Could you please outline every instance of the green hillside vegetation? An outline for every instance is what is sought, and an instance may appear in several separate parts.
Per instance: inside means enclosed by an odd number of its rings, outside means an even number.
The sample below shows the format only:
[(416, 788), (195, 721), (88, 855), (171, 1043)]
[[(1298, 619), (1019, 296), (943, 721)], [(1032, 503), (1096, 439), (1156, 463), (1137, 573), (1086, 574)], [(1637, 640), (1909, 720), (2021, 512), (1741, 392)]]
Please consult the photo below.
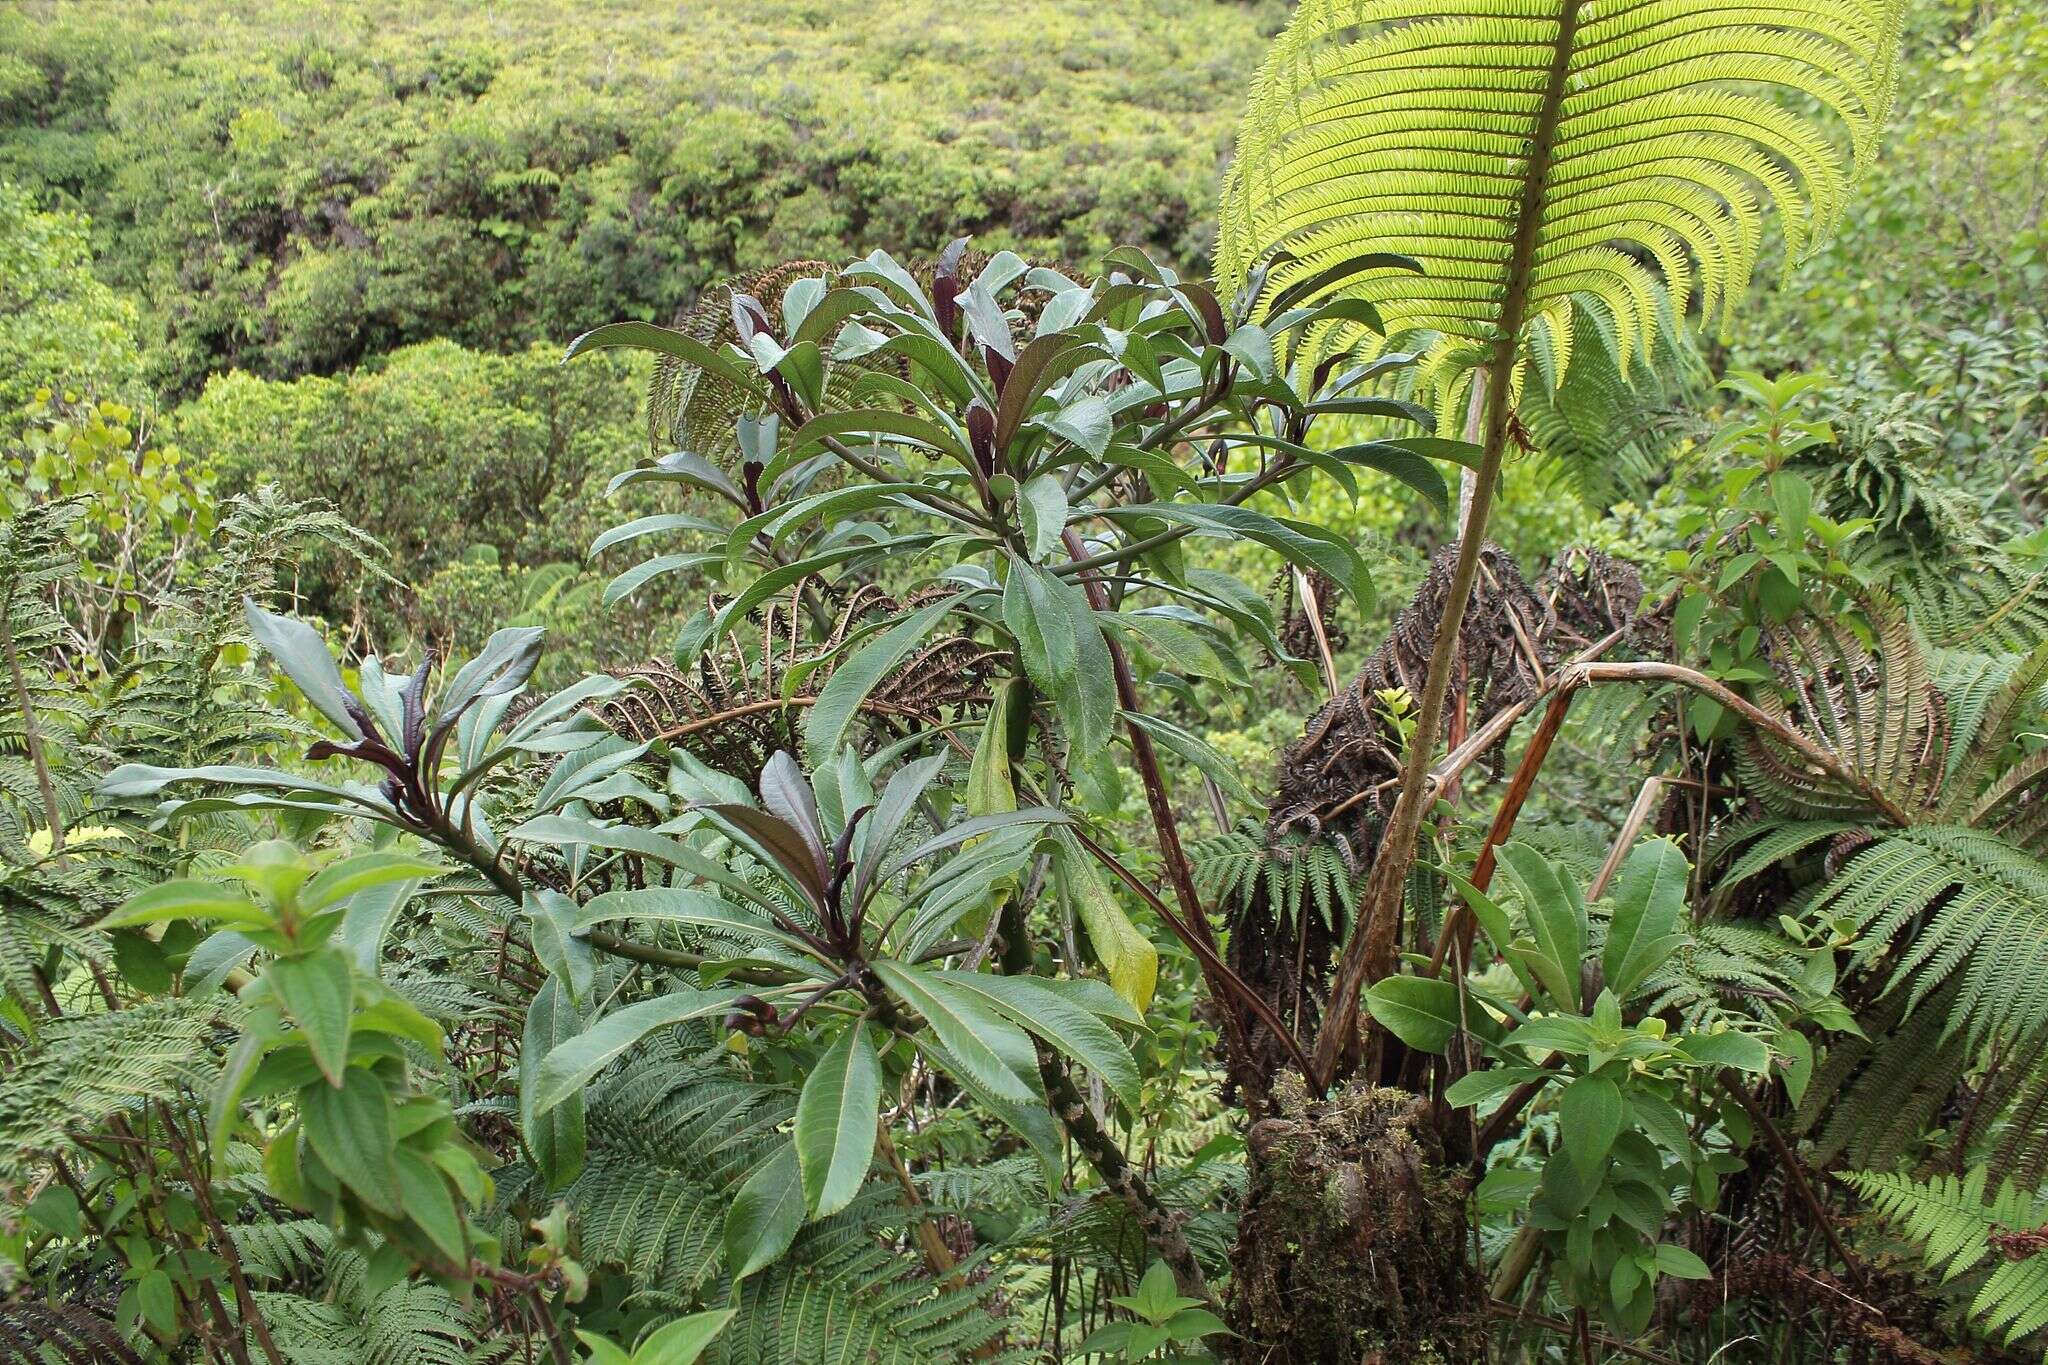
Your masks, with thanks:
[(1167, 1361), (1288, 1365), (2048, 1365), (2048, 27), (2023, 0), (1169, 0), (1131, 6), (781, 0), (20, 0), (0, 8), (0, 1365), (907, 1365)]

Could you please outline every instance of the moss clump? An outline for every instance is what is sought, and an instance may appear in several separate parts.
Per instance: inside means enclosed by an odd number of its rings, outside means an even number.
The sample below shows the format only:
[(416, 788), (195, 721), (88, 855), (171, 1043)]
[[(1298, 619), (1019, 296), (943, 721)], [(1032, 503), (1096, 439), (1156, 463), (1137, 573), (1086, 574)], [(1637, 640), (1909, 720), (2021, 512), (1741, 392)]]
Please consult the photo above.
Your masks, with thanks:
[(1246, 1344), (1245, 1357), (1277, 1365), (1466, 1365), (1485, 1356), (1478, 1310), (1485, 1293), (1470, 1262), (1465, 1182), (1461, 1173), (1445, 1171), (1427, 1100), (1403, 1090), (1356, 1084), (1320, 1101), (1310, 1101), (1298, 1076), (1289, 1073), (1275, 1083), (1272, 1114), (1249, 1132), (1251, 1184), (1234, 1254), (1231, 1325)]

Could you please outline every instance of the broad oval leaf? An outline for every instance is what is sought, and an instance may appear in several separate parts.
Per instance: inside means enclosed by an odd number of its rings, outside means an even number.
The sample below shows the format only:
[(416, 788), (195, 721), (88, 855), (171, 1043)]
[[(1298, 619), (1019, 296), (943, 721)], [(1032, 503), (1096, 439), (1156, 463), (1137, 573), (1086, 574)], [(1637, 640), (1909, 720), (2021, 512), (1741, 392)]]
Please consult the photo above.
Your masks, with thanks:
[(276, 958), (265, 967), (264, 976), (287, 1016), (302, 1030), (314, 1060), (331, 1085), (341, 1085), (347, 1061), (354, 994), (352, 970), (347, 957), (337, 949), (323, 949), (306, 955)]

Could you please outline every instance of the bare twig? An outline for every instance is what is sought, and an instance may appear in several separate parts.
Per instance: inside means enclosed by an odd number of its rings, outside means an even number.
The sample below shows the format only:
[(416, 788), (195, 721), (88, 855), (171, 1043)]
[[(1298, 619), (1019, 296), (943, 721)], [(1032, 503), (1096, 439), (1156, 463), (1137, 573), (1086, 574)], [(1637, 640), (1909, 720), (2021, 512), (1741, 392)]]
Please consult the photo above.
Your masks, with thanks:
[(1809, 1215), (1859, 1292), (1868, 1292), (1863, 1266), (1841, 1240), (1832, 1218), (1807, 1176), (1805, 1164), (1792, 1149), (1775, 1123), (1738, 1079), (1724, 1071), (1719, 1078), (1722, 1089), (1739, 1103), (1766, 1140)]

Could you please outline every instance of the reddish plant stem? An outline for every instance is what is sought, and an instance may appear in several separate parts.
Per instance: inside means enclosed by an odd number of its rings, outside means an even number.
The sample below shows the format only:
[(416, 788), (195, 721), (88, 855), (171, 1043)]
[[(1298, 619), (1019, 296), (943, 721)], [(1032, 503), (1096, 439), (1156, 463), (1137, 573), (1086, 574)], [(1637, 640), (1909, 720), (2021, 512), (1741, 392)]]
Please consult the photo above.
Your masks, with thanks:
[[(1240, 1012), (1227, 1004), (1228, 995), (1217, 943), (1181, 843), (1171, 799), (1150, 734), (1133, 719), (1142, 709), (1127, 656), (1115, 638), (1105, 634), (1119, 705), (1123, 711), (1134, 762), (1143, 785), (1161, 858), (1181, 909), (1191, 948), (1196, 948), (1210, 992), (1220, 1006), (1226, 1047), (1226, 1066), (1254, 1112), (1263, 1107), (1267, 1079), (1251, 1072), (1249, 1050)], [(1091, 573), (1077, 576), (1092, 610), (1110, 610), (1107, 592)], [(1071, 526), (1063, 532), (1064, 546), (1077, 564), (1085, 560), (1085, 546)], [(1313, 1087), (1316, 1081), (1312, 1072), (1305, 1074)]]
[[(1515, 771), (1492, 822), (1470, 878), (1471, 885), (1482, 892), (1489, 888), (1496, 865), (1496, 850), (1508, 838), (1568, 712), (1574, 689), (1561, 688), (1554, 694)], [(1454, 941), (1456, 945), (1456, 969), (1462, 973), (1469, 964), (1476, 920), (1461, 900), (1447, 917), (1432, 956), (1429, 976), (1439, 976)]]
[(1866, 1291), (1865, 1272), (1860, 1262), (1841, 1241), (1833, 1220), (1808, 1178), (1805, 1165), (1793, 1150), (1774, 1122), (1756, 1101), (1742, 1081), (1724, 1071), (1719, 1078), (1722, 1089), (1740, 1104), (1765, 1139), (1814, 1223), (1860, 1293)]
[(287, 1365), (273, 1338), (267, 1321), (255, 1301), (246, 1279), (238, 1252), (212, 1201), (210, 1181), (205, 1171), (203, 1159), (194, 1155), (185, 1137), (173, 1121), (168, 1106), (159, 1106), (172, 1151), (176, 1154), (193, 1193), (195, 1207), (219, 1249), (233, 1289), (242, 1326), (253, 1334), (270, 1365)]

